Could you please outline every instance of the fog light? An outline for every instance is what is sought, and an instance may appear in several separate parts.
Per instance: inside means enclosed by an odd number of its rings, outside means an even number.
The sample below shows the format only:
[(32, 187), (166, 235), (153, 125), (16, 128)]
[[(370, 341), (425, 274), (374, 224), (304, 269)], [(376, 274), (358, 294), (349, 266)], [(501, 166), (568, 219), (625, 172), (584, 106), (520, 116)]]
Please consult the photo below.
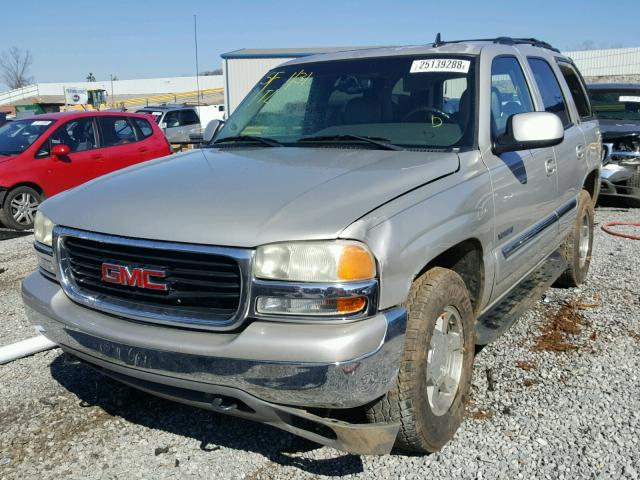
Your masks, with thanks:
[(259, 313), (266, 314), (289, 315), (308, 316), (324, 316), (347, 315), (357, 313), (361, 311), (366, 307), (367, 301), (365, 297), (353, 297), (330, 299), (309, 299), (274, 297), (258, 297), (257, 302), (256, 309)]

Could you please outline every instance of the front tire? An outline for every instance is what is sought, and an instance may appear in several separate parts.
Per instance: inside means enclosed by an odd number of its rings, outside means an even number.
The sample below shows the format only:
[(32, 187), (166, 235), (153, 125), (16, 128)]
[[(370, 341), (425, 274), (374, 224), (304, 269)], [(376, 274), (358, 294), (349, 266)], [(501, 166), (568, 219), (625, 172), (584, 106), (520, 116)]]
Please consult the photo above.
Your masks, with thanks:
[(0, 223), (4, 224), (7, 228), (18, 230), (25, 230), (33, 228), (36, 210), (42, 200), (42, 196), (32, 188), (24, 186), (20, 186), (12, 190), (5, 196), (4, 203), (0, 212)]
[(462, 278), (453, 271), (437, 267), (425, 273), (414, 282), (407, 301), (408, 319), (404, 353), (397, 380), (397, 385), (383, 397), (366, 408), (369, 422), (382, 422), (399, 421), (401, 426), (396, 443), (398, 447), (422, 453), (433, 452), (442, 448), (454, 435), (462, 421), (471, 382), (475, 341), (474, 316), (468, 292)]
[(592, 251), (594, 232), (594, 209), (592, 200), (590, 195), (587, 191), (582, 190), (579, 197), (577, 217), (571, 232), (562, 244), (560, 251), (569, 266), (556, 281), (553, 286), (564, 288), (576, 287), (583, 283), (587, 276), (590, 265)]

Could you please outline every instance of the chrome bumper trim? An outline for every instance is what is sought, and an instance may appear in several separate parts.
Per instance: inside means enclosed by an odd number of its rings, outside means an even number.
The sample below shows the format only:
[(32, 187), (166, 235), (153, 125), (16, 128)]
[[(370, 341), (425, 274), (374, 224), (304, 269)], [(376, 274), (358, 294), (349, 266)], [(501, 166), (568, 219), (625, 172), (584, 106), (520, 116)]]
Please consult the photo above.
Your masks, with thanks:
[[(225, 357), (185, 351), (191, 345), (185, 345), (178, 332), (167, 342), (165, 337), (163, 349), (127, 343), (126, 338), (114, 341), (85, 331), (101, 321), (120, 322), (122, 329), (131, 322), (114, 319), (96, 312), (88, 317), (82, 308), (74, 305), (52, 284), (38, 275), (29, 277), (23, 283), (23, 296), (28, 317), (33, 324), (39, 326), (46, 337), (58, 344), (86, 355), (90, 363), (92, 358), (113, 366), (127, 368), (130, 376), (151, 372), (169, 384), (177, 379), (187, 380), (206, 385), (217, 385), (238, 389), (267, 402), (308, 407), (345, 408), (360, 406), (376, 399), (391, 389), (397, 376), (403, 350), (407, 316), (404, 307), (381, 312), (378, 316), (345, 325), (328, 325), (324, 327), (331, 335), (324, 339), (320, 338), (308, 343), (318, 350), (306, 352), (307, 358), (327, 358), (322, 362), (310, 362), (264, 358), (264, 351), (252, 351), (253, 359), (233, 356), (239, 354), (249, 355), (246, 346), (239, 352), (234, 346), (245, 332), (237, 334), (236, 339), (226, 342), (218, 351), (227, 352)], [(335, 362), (330, 359), (331, 351), (339, 352), (344, 346), (337, 343), (356, 342), (370, 343), (369, 350), (355, 358), (344, 360), (335, 353)], [(281, 335), (270, 336), (266, 333), (259, 340), (272, 351), (289, 349), (290, 340)], [(284, 328), (294, 336), (303, 336), (312, 331), (313, 326), (287, 324)], [(138, 327), (150, 338), (159, 333), (160, 326), (146, 325)], [(183, 335), (207, 336), (212, 339), (226, 335), (209, 332), (187, 332)], [(273, 332), (271, 322), (263, 322), (264, 328), (258, 325), (252, 332)], [(381, 329), (371, 328), (372, 319)], [(372, 332), (358, 336), (358, 331)], [(110, 332), (109, 337), (123, 332)], [(347, 327), (351, 333), (342, 335)]]

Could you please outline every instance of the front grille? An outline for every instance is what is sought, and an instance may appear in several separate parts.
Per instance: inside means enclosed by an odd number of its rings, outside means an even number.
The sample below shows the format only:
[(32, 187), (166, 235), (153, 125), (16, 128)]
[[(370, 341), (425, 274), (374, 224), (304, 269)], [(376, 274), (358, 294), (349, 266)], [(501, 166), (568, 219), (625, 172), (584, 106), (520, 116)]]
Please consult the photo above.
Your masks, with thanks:
[[(108, 307), (110, 302), (116, 301), (137, 311), (144, 311), (146, 307), (151, 307), (158, 311), (182, 317), (213, 318), (230, 318), (238, 311), (241, 299), (242, 274), (237, 259), (228, 256), (199, 251), (173, 250), (158, 243), (159, 248), (121, 242), (113, 243), (99, 239), (91, 239), (73, 236), (63, 236), (61, 247), (64, 252), (62, 269), (74, 285), (74, 293), (80, 292), (83, 296), (100, 300), (95, 305), (103, 304)], [(167, 291), (149, 289), (102, 281), (102, 263), (123, 265), (133, 269), (138, 268), (161, 270), (167, 275), (157, 282), (167, 284)]]

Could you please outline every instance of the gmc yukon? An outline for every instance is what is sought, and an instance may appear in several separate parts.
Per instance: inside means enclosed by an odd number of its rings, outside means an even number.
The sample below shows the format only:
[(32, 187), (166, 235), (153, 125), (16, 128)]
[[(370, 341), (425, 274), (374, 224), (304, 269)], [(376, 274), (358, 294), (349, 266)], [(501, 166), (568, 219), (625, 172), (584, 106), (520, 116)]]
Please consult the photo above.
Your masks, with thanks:
[(602, 144), (583, 81), (572, 61), (539, 40), (503, 38), (350, 51), (308, 57), (286, 63), (267, 73), (223, 126), (208, 147), (128, 168), (91, 182), (42, 203), (37, 215), (34, 240), (40, 269), (23, 281), (23, 298), (32, 324), (62, 349), (116, 380), (165, 398), (270, 424), (314, 441), (357, 453), (388, 453), (394, 445), (421, 453), (439, 450), (459, 428), (469, 394), (475, 345), (486, 345), (506, 330), (550, 285), (576, 286), (585, 280), (590, 265), (593, 234), (593, 206), (598, 193)]

